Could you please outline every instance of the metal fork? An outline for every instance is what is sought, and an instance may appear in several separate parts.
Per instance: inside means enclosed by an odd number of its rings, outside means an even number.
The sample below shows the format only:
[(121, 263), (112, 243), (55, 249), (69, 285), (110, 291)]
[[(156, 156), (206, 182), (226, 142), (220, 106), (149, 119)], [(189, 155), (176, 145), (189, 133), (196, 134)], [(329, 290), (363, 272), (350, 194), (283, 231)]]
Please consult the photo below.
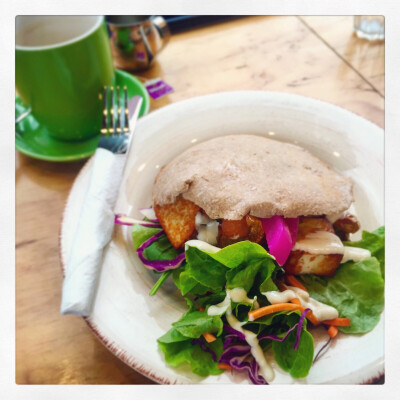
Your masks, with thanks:
[(103, 93), (103, 119), (99, 144), (98, 147), (106, 149), (117, 154), (122, 154), (126, 153), (129, 146), (130, 138), (134, 123), (137, 119), (142, 99), (140, 96), (135, 96), (128, 101), (127, 87), (123, 87), (123, 97), (120, 96), (120, 87), (105, 86)]

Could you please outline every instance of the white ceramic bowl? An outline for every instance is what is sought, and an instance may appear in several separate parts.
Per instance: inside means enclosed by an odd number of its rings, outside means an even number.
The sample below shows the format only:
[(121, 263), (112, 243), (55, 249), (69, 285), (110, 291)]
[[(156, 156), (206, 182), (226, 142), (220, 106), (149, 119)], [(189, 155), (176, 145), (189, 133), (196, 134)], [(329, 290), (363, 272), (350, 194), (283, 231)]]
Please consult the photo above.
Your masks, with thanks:
[[(346, 110), (317, 100), (284, 93), (255, 91), (239, 91), (203, 96), (172, 104), (141, 118), (138, 122), (115, 211), (141, 218), (138, 209), (150, 205), (153, 180), (162, 166), (190, 146), (219, 135), (254, 134), (301, 145), (343, 174), (354, 179), (355, 209), (364, 230), (373, 230), (384, 223), (383, 170), (384, 135), (382, 130), (370, 122)], [(186, 305), (172, 283), (167, 281), (154, 297), (148, 295), (156, 279), (155, 275), (143, 267), (132, 247), (129, 228), (117, 226), (112, 241), (105, 251), (93, 313), (86, 321), (99, 338), (114, 354), (139, 372), (160, 383), (249, 383), (246, 375), (226, 373), (202, 379), (183, 368), (175, 369), (167, 366), (155, 340), (167, 331), (186, 309)], [(273, 384), (286, 383), (364, 383), (373, 381), (384, 373), (383, 314), (381, 320), (374, 330), (364, 335), (339, 335), (324, 356), (312, 368), (307, 378), (295, 381), (272, 361), (277, 374)], [(75, 181), (66, 206), (61, 233), (61, 254), (64, 265), (69, 253), (81, 203), (90, 177), (91, 161), (89, 161)], [(326, 339), (326, 331), (322, 328), (314, 333), (317, 351)]]

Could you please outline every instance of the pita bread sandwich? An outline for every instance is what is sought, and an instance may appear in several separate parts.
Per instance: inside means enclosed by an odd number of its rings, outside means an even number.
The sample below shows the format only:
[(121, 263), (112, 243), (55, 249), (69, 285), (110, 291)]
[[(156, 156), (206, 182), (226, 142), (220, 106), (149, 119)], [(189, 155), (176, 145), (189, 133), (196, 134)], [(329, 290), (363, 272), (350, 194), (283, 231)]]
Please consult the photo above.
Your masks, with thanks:
[(220, 248), (244, 240), (250, 240), (266, 248), (289, 274), (313, 273), (317, 275), (332, 276), (341, 262), (355, 256), (347, 254), (341, 240), (348, 240), (348, 235), (359, 230), (360, 225), (355, 216), (347, 212), (353, 201), (351, 178), (342, 176), (302, 147), (254, 135), (233, 135), (214, 138), (189, 148), (163, 167), (156, 178), (153, 189), (153, 206), (155, 213), (171, 244), (177, 249), (183, 248), (188, 240), (199, 240)]
[[(312, 335), (307, 326), (323, 324), (327, 329), (330, 342), (339, 332), (366, 333), (377, 325), (383, 306), (384, 227), (379, 228), (354, 243), (341, 242), (361, 227), (349, 208), (353, 203), (352, 180), (338, 173), (309, 152), (299, 146), (252, 135), (233, 135), (214, 138), (191, 147), (177, 156), (161, 169), (154, 182), (152, 207), (138, 209), (145, 218), (141, 221), (125, 216), (116, 216), (116, 223), (130, 225), (134, 247), (144, 267), (157, 274), (157, 279), (149, 294), (154, 296), (170, 275), (176, 288), (184, 297), (189, 308), (157, 342), (167, 362), (174, 367), (182, 364), (200, 376), (218, 375), (225, 369), (247, 371), (250, 381), (256, 384), (266, 384), (274, 379), (275, 374), (264, 353), (270, 345), (276, 363), (294, 378), (305, 378), (315, 359)], [(372, 248), (379, 260), (372, 256)], [(348, 260), (357, 261), (341, 265)]]

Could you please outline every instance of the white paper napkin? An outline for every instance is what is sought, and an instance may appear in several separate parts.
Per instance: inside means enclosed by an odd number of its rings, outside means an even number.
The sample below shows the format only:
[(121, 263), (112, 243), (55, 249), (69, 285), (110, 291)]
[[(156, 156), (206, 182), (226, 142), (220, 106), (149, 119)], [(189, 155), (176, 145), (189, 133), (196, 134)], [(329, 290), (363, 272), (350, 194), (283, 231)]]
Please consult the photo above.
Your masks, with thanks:
[(69, 259), (67, 261), (62, 291), (61, 313), (82, 316), (90, 316), (96, 291), (104, 247), (108, 244), (112, 236), (114, 225), (114, 208), (121, 180), (126, 155), (116, 155), (106, 149), (98, 148), (95, 153), (90, 182), (80, 214), (79, 222), (76, 228)]

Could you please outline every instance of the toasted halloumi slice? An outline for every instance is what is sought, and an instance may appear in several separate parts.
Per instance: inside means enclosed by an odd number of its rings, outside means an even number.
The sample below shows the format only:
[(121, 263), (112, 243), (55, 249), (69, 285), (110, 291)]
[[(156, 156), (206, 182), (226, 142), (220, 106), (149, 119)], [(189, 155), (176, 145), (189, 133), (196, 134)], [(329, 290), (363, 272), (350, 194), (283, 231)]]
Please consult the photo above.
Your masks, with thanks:
[(247, 215), (240, 220), (227, 220), (223, 219), (221, 223), (219, 228), (218, 243), (220, 247), (225, 247), (231, 244), (236, 243), (243, 240), (249, 240), (253, 242), (258, 243), (265, 237), (265, 234), (260, 219), (251, 215)]
[(299, 250), (291, 252), (289, 257), (284, 266), (286, 273), (294, 275), (307, 274), (315, 274), (315, 275), (332, 277), (340, 264), (343, 256), (342, 254), (312, 254)]
[(360, 228), (360, 224), (356, 217), (353, 215), (349, 213), (345, 213), (343, 217), (339, 218), (338, 220), (334, 222), (333, 226), (337, 229), (346, 233), (353, 233), (357, 232)]
[(183, 246), (184, 243), (191, 238), (195, 230), (195, 218), (200, 208), (192, 202), (181, 197), (180, 197), (173, 203), (160, 206), (161, 205), (154, 205), (154, 211), (160, 223), (173, 247), (177, 249)]
[(313, 233), (319, 231), (325, 231), (329, 232), (334, 233), (334, 229), (332, 225), (327, 218), (321, 216), (315, 217), (305, 217), (301, 216), (299, 220), (298, 232), (296, 241), (304, 239), (309, 233)]
[[(290, 254), (283, 268), (284, 268), (287, 273), (295, 275), (304, 274), (313, 274), (323, 276), (333, 276), (343, 257), (343, 254), (314, 254), (300, 250), (293, 250)], [(322, 231), (325, 231), (334, 234), (334, 230), (332, 224), (324, 217), (300, 217), (298, 232), (296, 242), (307, 238), (307, 235)]]

